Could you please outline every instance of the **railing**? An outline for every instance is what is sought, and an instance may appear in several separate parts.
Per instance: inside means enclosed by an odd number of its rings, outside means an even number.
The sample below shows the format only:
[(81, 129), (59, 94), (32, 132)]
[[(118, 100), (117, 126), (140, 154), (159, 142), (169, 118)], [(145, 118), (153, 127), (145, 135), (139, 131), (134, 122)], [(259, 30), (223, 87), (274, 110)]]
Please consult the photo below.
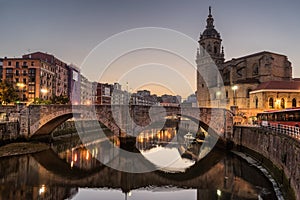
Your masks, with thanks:
[(275, 132), (287, 135), (296, 139), (300, 140), (300, 128), (295, 126), (284, 125), (280, 124), (268, 124), (268, 126), (260, 126), (263, 128), (275, 131)]

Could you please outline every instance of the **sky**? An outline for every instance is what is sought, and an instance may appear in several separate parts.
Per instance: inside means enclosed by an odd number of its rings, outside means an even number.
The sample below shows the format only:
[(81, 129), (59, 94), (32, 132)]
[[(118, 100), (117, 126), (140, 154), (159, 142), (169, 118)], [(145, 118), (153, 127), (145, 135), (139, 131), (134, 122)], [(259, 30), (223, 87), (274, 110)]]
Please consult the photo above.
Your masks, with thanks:
[[(0, 57), (17, 57), (30, 52), (40, 51), (49, 53), (68, 63), (73, 63), (82, 68), (89, 62), (93, 65), (82, 70), (91, 81), (106, 81), (110, 82), (119, 81), (130, 90), (144, 89), (156, 85), (160, 86), (161, 93), (168, 92), (178, 93), (184, 96), (195, 91), (195, 75), (184, 71), (194, 65), (185, 60), (175, 61), (179, 56), (170, 57), (171, 53), (166, 53), (164, 58), (160, 59), (158, 53), (162, 49), (135, 51), (131, 49), (122, 53), (118, 52), (125, 46), (129, 46), (136, 42), (136, 32), (127, 30), (140, 29), (144, 27), (160, 27), (162, 32), (166, 29), (173, 33), (183, 34), (187, 37), (176, 41), (177, 36), (159, 38), (159, 44), (166, 42), (163, 47), (170, 46), (169, 42), (173, 42), (175, 46), (170, 48), (178, 48), (183, 40), (191, 40), (198, 41), (200, 32), (205, 29), (208, 7), (212, 5), (212, 12), (215, 22), (215, 27), (221, 34), (225, 51), (226, 60), (262, 51), (270, 51), (286, 55), (292, 63), (294, 77), (300, 77), (300, 47), (299, 43), (300, 29), (300, 2), (296, 0), (279, 0), (265, 1), (253, 0), (249, 1), (243, 0), (204, 0), (180, 0), (111, 0), (63, 1), (53, 0), (49, 1), (43, 0), (38, 1), (30, 0), (19, 1), (15, 0), (0, 0)], [(131, 69), (118, 76), (114, 76), (127, 65), (137, 68), (136, 64), (145, 68), (130, 75)], [(144, 37), (137, 36), (141, 41), (146, 40), (156, 34), (152, 29), (143, 29), (151, 31), (139, 33)], [(89, 58), (95, 52), (99, 53), (95, 58), (102, 60), (108, 58), (106, 54), (110, 53), (112, 60), (103, 62), (94, 62)], [(190, 44), (190, 58), (195, 58), (196, 49)], [(141, 54), (148, 55), (153, 59), (143, 63)], [(124, 32), (134, 37), (121, 36)], [(109, 48), (102, 48), (106, 41)], [(109, 70), (109, 76), (101, 77)], [(166, 79), (165, 82), (158, 82), (157, 79)], [(157, 62), (166, 59), (170, 60), (163, 63)], [(101, 65), (106, 62), (110, 67)], [(174, 66), (181, 62), (181, 66)], [(112, 39), (115, 43), (109, 43)]]

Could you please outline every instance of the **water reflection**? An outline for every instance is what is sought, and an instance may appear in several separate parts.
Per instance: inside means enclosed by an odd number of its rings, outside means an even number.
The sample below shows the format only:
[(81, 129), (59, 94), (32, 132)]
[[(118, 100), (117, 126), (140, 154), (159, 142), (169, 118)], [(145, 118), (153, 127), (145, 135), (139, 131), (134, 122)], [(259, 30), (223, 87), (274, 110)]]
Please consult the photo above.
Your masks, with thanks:
[[(160, 171), (138, 174), (122, 172), (113, 169), (102, 165), (99, 169), (100, 163), (94, 162), (91, 154), (87, 154), (86, 149), (80, 147), (73, 149), (73, 160), (76, 151), (77, 159), (72, 168), (70, 165), (71, 149), (57, 154), (52, 151), (46, 151), (35, 154), (2, 158), (0, 160), (0, 199), (63, 199), (67, 198), (72, 199), (125, 199), (159, 199), (163, 198), (172, 199), (239, 199), (257, 199), (259, 195), (269, 193), (268, 199), (275, 199), (271, 185), (267, 179), (257, 170), (235, 156), (218, 151), (214, 151), (206, 158), (200, 162), (195, 163), (194, 165), (184, 172), (176, 173), (168, 173)], [(78, 165), (87, 161), (91, 161), (82, 165)]]
[[(145, 130), (136, 138), (136, 147), (137, 151), (132, 158), (124, 157), (120, 150), (120, 140), (113, 136), (108, 138), (89, 142), (87, 149), (78, 140), (54, 144), (51, 150), (25, 155), (0, 158), (0, 199), (102, 199), (107, 200), (128, 199), (132, 200), (143, 199), (170, 199), (174, 200), (181, 199), (209, 200), (220, 199), (276, 199), (271, 183), (256, 169), (237, 157), (216, 148), (200, 160), (198, 156), (203, 143), (187, 140), (185, 136), (189, 134), (196, 138), (197, 130), (192, 130), (191, 126), (184, 130), (178, 130), (174, 127), (165, 127), (161, 130), (157, 129)], [(132, 173), (119, 171), (106, 165), (119, 165), (124, 163), (132, 168), (140, 168), (143, 163), (146, 167), (150, 162), (160, 170), (142, 173)], [(114, 148), (106, 148), (110, 145)], [(136, 160), (141, 161), (138, 165)]]
[(147, 130), (138, 135), (137, 140), (136, 146), (140, 151), (143, 156), (157, 167), (157, 169), (163, 170), (169, 172), (179, 172), (179, 171), (183, 172), (195, 163), (195, 160), (191, 159), (183, 158), (182, 155), (187, 149), (192, 144), (185, 142), (179, 142), (176, 128), (172, 127), (173, 128), (155, 129)]

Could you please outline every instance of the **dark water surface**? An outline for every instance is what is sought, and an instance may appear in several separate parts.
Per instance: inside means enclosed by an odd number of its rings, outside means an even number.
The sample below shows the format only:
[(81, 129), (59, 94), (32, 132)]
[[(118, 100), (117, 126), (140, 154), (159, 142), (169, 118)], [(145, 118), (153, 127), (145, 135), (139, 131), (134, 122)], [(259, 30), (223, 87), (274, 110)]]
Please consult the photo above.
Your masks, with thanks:
[[(185, 130), (180, 131), (174, 127), (165, 127), (161, 129), (144, 130), (132, 141), (133, 147), (125, 147), (134, 153), (132, 157), (125, 156), (120, 149), (124, 145), (118, 137), (111, 135), (104, 138), (97, 138), (98, 133), (87, 135), (92, 141), (83, 146), (80, 139), (57, 139), (51, 145), (51, 149), (37, 153), (0, 158), (0, 200), (31, 199), (69, 199), (84, 200), (88, 199), (117, 200), (121, 199), (136, 200), (159, 199), (182, 200), (194, 200), (237, 199), (241, 200), (256, 199), (276, 199), (272, 184), (260, 171), (242, 159), (229, 152), (215, 148), (206, 155), (208, 144), (192, 138), (199, 136), (198, 125), (193, 129), (189, 121)], [(133, 173), (135, 169), (149, 168), (157, 170), (149, 170), (142, 173)], [(116, 169), (120, 166), (130, 170), (126, 172)], [(206, 134), (205, 138), (210, 136)]]

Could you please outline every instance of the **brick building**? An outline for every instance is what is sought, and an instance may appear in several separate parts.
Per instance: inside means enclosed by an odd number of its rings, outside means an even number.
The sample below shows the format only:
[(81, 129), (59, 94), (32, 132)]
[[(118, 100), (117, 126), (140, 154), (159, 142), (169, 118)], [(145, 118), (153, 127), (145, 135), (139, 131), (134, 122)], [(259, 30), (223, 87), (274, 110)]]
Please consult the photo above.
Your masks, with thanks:
[(54, 56), (46, 53), (39, 52), (35, 52), (35, 53), (28, 54), (21, 56), (24, 58), (29, 58), (38, 59), (47, 63), (51, 64), (55, 74), (54, 75), (54, 83), (52, 86), (52, 94), (56, 96), (68, 96), (68, 69), (67, 64), (60, 60)]
[(19, 99), (22, 101), (28, 101), (30, 102), (34, 100), (34, 98), (40, 98), (45, 100), (49, 100), (52, 97), (55, 73), (55, 69), (54, 66), (47, 62), (34, 58), (6, 58), (6, 56), (3, 60), (3, 70), (2, 79), (12, 84), (16, 88), (19, 95)]

